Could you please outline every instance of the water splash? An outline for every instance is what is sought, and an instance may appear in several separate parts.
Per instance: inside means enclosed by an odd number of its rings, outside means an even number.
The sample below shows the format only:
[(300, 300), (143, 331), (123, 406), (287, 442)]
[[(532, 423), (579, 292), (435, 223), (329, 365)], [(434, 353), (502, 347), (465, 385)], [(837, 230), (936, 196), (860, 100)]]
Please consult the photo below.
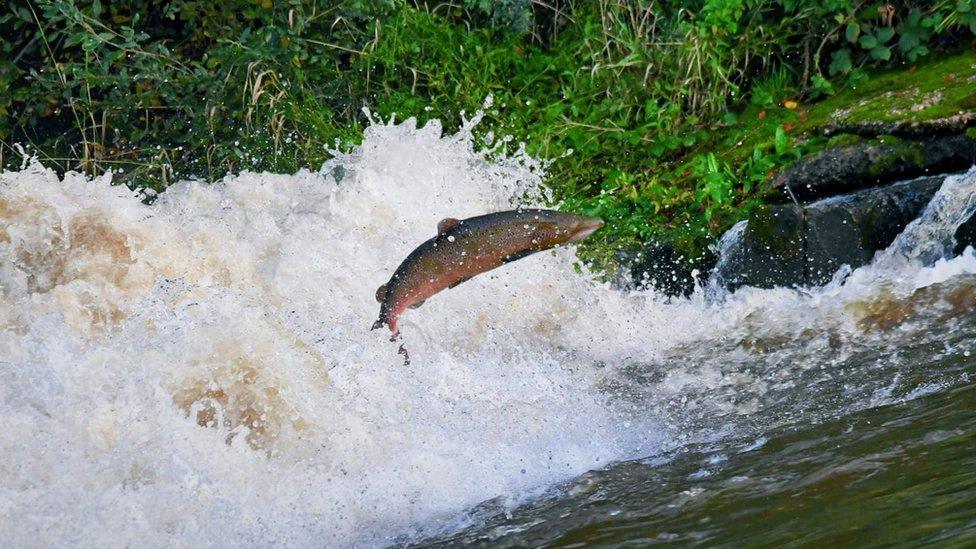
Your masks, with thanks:
[[(411, 121), (370, 125), (360, 148), (329, 161), (319, 173), (243, 174), (214, 183), (182, 182), (170, 188), (150, 207), (108, 178), (59, 177), (38, 165), (0, 175), (0, 450), (0, 538), (11, 544), (58, 543), (167, 545), (196, 543), (320, 545), (386, 544), (458, 528), (474, 520), (464, 511), (495, 497), (508, 507), (550, 485), (609, 463), (735, 432), (744, 417), (786, 423), (797, 410), (780, 411), (783, 384), (815, 369), (831, 336), (854, 342), (864, 334), (848, 305), (873, 291), (849, 282), (814, 293), (746, 288), (718, 304), (699, 293), (686, 300), (665, 300), (651, 292), (622, 292), (575, 273), (572, 250), (540, 254), (481, 276), (407, 313), (401, 325), (413, 362), (405, 367), (384, 334), (368, 331), (378, 309), (372, 294), (413, 247), (429, 237), (442, 217), (464, 217), (540, 200), (544, 166), (525, 156), (475, 152), (469, 125), (448, 137), (435, 122), (419, 129)], [(911, 267), (913, 273), (976, 273), (976, 260), (970, 256), (927, 267)], [(759, 369), (754, 360), (758, 348), (769, 352)]]
[(951, 258), (955, 243), (955, 235), (960, 226), (972, 217), (976, 209), (976, 166), (965, 173), (949, 176), (918, 218), (909, 224), (895, 240), (874, 263), (877, 268), (889, 267), (888, 262), (897, 257), (918, 261), (925, 265), (931, 265), (937, 261)]
[(631, 330), (650, 332), (663, 313), (644, 314), (642, 303), (574, 274), (572, 250), (543, 254), (482, 276), (406, 315), (403, 329), (414, 363), (406, 369), (384, 334), (368, 331), (378, 309), (372, 294), (414, 245), (430, 237), (440, 218), (472, 216), (540, 196), (541, 165), (524, 156), (493, 158), (474, 151), (469, 131), (444, 137), (436, 123), (418, 129), (411, 122), (370, 126), (362, 147), (331, 160), (319, 173), (238, 175), (213, 184), (186, 181), (172, 186), (150, 207), (125, 188), (71, 174), (62, 179), (38, 165), (0, 176), (0, 416), (6, 428), (0, 438), (0, 484), (5, 492), (0, 537), (10, 542), (83, 540), (91, 544), (203, 542), (217, 538), (242, 543), (383, 544), (404, 533), (449, 527), (456, 513), (494, 496), (513, 497), (655, 445), (659, 435), (652, 417), (621, 422), (623, 415), (595, 386), (601, 370), (592, 365), (653, 353), (653, 346), (607, 321), (619, 315)]

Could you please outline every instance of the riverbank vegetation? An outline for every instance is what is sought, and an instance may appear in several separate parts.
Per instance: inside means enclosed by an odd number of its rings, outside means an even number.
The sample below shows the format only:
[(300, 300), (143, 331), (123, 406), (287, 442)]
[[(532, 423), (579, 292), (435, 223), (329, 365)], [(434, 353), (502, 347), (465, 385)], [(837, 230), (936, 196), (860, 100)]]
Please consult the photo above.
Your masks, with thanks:
[(550, 160), (548, 184), (561, 208), (606, 218), (609, 228), (583, 251), (586, 258), (607, 266), (619, 250), (658, 239), (694, 258), (717, 234), (765, 202), (771, 172), (828, 142), (821, 130), (842, 112), (846, 118), (886, 116), (904, 99), (912, 116), (938, 117), (974, 107), (976, 0), (906, 1), (830, 0), (822, 3), (791, 0), (456, 0), (449, 2), (390, 0), (228, 0), (218, 3), (196, 0), (13, 0), (0, 9), (0, 165), (19, 165), (18, 143), (51, 167), (97, 174), (112, 170), (121, 184), (159, 190), (180, 177), (214, 178), (244, 170), (291, 172), (303, 167), (317, 168), (334, 149), (357, 143), (367, 122), (363, 106), (382, 117), (440, 119), (449, 132), (493, 98), (477, 131), (483, 142), (509, 137), (508, 148), (524, 144), (529, 154)]

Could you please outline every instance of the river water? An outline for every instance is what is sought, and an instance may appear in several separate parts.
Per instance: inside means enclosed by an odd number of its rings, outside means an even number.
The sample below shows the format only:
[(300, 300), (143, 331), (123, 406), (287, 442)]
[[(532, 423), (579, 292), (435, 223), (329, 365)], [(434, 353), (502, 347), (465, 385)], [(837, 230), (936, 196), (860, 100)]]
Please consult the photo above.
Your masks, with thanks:
[(412, 361), (406, 366), (385, 332), (368, 330), (380, 310), (373, 294), (407, 253), (435, 233), (437, 220), (540, 202), (544, 166), (525, 155), (487, 157), (472, 147), (471, 124), (447, 137), (436, 123), (419, 129), (411, 122), (370, 125), (360, 148), (339, 154), (318, 172), (237, 175), (212, 184), (188, 181), (176, 184), (147, 206), (136, 192), (73, 174), (61, 178), (37, 163), (0, 175), (0, 541), (7, 545), (220, 545), (357, 546), (476, 543), (518, 545), (665, 541), (727, 543), (950, 541), (962, 545), (976, 542), (976, 386), (970, 380), (976, 343), (976, 254), (948, 257), (955, 228), (974, 207), (976, 172), (948, 178), (928, 211), (871, 265), (838, 275), (828, 287), (805, 290), (744, 288), (731, 295), (702, 290), (687, 299), (669, 300), (650, 291), (623, 292), (577, 271), (571, 248), (525, 258), (439, 295), (404, 316), (400, 327)]

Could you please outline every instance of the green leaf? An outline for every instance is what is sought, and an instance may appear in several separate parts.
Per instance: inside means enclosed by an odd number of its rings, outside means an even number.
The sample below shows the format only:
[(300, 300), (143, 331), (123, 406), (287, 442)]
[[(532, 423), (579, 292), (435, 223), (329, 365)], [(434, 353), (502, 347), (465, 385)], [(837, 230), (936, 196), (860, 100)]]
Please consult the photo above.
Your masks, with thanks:
[(918, 35), (911, 32), (907, 32), (902, 34), (899, 38), (898, 45), (900, 51), (905, 52), (909, 51), (919, 44), (920, 40)]
[(907, 55), (910, 61), (914, 62), (918, 58), (929, 54), (929, 49), (923, 45), (919, 45), (908, 52)]
[(847, 48), (833, 52), (830, 65), (829, 65), (828, 70), (830, 75), (843, 74), (849, 72), (853, 67), (850, 54), (850, 50), (846, 49)]
[(815, 97), (822, 95), (833, 95), (835, 92), (834, 88), (831, 82), (822, 76), (818, 75), (814, 75), (811, 80), (814, 96)]
[(848, 85), (854, 88), (870, 79), (866, 72), (861, 69), (853, 69), (848, 76)]
[(774, 146), (777, 154), (782, 155), (789, 151), (789, 140), (787, 134), (782, 126), (777, 126), (774, 139)]
[(882, 60), (886, 61), (890, 60), (891, 56), (891, 48), (884, 46), (880, 46), (873, 48), (870, 52), (871, 57), (876, 60)]
[(894, 35), (895, 30), (891, 27), (885, 27), (877, 30), (876, 36), (879, 42), (883, 44), (888, 42)]
[(845, 36), (848, 41), (852, 43), (856, 42), (860, 33), (860, 28), (859, 24), (855, 21), (851, 21), (846, 27)]
[(861, 36), (859, 42), (862, 48), (870, 50), (878, 46), (878, 41), (876, 37), (870, 34), (866, 34)]

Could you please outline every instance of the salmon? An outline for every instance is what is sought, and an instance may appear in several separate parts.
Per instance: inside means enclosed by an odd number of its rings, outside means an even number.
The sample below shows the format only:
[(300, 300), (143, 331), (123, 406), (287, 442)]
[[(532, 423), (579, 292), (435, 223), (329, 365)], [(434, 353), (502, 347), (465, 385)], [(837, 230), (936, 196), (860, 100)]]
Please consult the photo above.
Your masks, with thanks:
[(399, 333), (398, 320), (406, 309), (419, 307), (430, 297), (446, 289), (453, 288), (477, 275), (541, 251), (582, 240), (604, 226), (603, 220), (597, 217), (588, 217), (544, 209), (519, 209), (488, 214), (461, 220), (452, 218), (443, 219), (437, 226), (437, 235), (418, 246), (399, 266), (388, 282), (377, 289), (376, 298), (381, 304), (379, 316), (372, 329), (388, 326), (394, 340)]

